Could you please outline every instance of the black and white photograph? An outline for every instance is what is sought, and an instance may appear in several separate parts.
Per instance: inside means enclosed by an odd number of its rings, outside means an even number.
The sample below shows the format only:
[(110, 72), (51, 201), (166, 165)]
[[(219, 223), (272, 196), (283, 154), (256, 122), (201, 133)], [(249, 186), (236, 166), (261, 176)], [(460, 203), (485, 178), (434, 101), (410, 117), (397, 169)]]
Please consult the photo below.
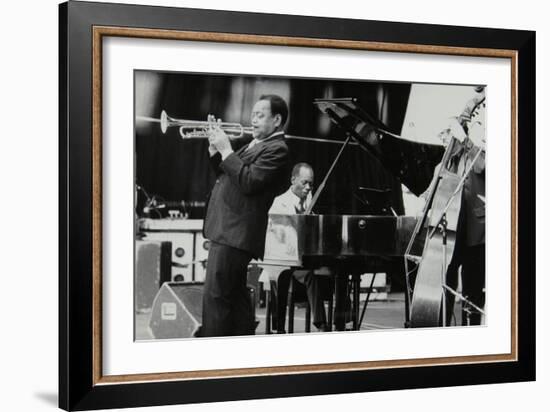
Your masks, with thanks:
[(492, 291), (486, 288), (485, 239), (486, 110), (491, 91), (485, 84), (449, 84), (406, 81), (310, 78), (261, 75), (135, 70), (134, 75), (134, 314), (134, 337), (137, 341), (259, 335), (361, 332), (404, 328), (483, 327), (492, 320), (485, 312), (485, 301)]

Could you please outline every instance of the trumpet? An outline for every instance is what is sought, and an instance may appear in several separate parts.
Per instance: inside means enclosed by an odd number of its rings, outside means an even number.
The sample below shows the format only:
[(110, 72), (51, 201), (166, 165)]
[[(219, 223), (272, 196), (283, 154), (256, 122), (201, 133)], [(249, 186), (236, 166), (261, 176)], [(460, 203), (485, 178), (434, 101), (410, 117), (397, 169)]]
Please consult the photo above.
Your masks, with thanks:
[(198, 121), (174, 118), (167, 115), (167, 114), (163, 109), (160, 119), (160, 124), (162, 133), (165, 134), (168, 128), (173, 127), (179, 127), (179, 132), (182, 138), (208, 138), (208, 128), (214, 125), (222, 129), (227, 134), (230, 139), (240, 138), (247, 135), (252, 135), (252, 127), (244, 127), (238, 123), (231, 123), (225, 122), (215, 123), (211, 123), (207, 121)]
[[(137, 116), (135, 120), (146, 122), (160, 123), (161, 130), (164, 135), (169, 127), (179, 127), (179, 134), (183, 139), (192, 138), (208, 138), (208, 128), (214, 124), (207, 121), (197, 121), (193, 120), (179, 119), (168, 116), (166, 112), (162, 110), (160, 118), (161, 119), (143, 116)], [(238, 123), (232, 123), (222, 122), (220, 123), (214, 123), (216, 127), (220, 127), (228, 136), (231, 139), (237, 139), (246, 136), (253, 136), (253, 127), (245, 127)], [(286, 139), (342, 145), (345, 141), (331, 139), (317, 138), (285, 134)], [(354, 146), (358, 146), (357, 142), (353, 141), (348, 144)]]

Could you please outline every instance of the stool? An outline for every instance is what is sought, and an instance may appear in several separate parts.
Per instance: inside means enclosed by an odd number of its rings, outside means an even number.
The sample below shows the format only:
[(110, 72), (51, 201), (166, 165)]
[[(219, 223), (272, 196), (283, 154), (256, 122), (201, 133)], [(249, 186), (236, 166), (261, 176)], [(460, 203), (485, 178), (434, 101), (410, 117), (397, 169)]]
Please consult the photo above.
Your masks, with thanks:
[[(331, 277), (326, 277), (327, 282), (322, 282), (322, 275), (317, 274), (310, 273), (310, 281), (315, 280), (315, 286), (311, 285), (314, 289), (308, 291), (306, 286), (293, 275), (289, 290), (289, 306), (289, 333), (294, 333), (294, 309), (297, 298), (301, 298), (306, 301), (306, 307), (305, 332), (311, 332), (311, 313), (315, 308), (311, 308), (308, 296), (310, 292), (318, 293), (316, 300), (321, 305), (322, 309), (326, 316), (325, 322), (327, 327), (326, 331), (332, 331), (333, 307), (333, 300), (334, 284)], [(325, 301), (328, 301), (328, 311), (325, 311)]]
[[(266, 323), (265, 334), (272, 334), (272, 329), (279, 333), (285, 333), (286, 306), (289, 306), (289, 330), (292, 334), (294, 327), (294, 304), (302, 302), (306, 302), (306, 322), (305, 329), (308, 333), (311, 329), (311, 313), (306, 290), (304, 285), (295, 279), (292, 269), (288, 269), (281, 272), (276, 280), (269, 280), (269, 291), (266, 297)], [(279, 312), (282, 312), (282, 319), (279, 318)]]
[[(288, 319), (289, 317), (288, 329), (289, 333), (294, 333), (294, 318), (295, 304), (305, 302), (306, 306), (305, 332), (311, 332), (311, 310), (305, 285), (295, 278), (293, 270), (288, 269), (281, 272), (276, 282), (274, 279), (269, 282), (269, 290), (266, 296), (266, 321), (265, 334), (272, 334), (272, 329), (283, 334), (285, 330), (286, 306), (288, 306)], [(333, 299), (334, 283), (331, 277), (326, 286), (321, 289), (321, 296), (323, 301), (328, 301), (327, 325), (328, 330), (332, 330), (333, 314)], [(283, 313), (283, 319), (279, 319), (279, 312)], [(285, 304), (284, 312), (281, 305)], [(282, 294), (285, 294), (285, 299), (282, 298)]]
[(288, 295), (288, 329), (289, 333), (294, 333), (294, 309), (295, 303), (299, 302), (298, 298), (305, 295), (305, 297), (301, 301), (305, 301), (306, 305), (305, 324), (305, 332), (307, 333), (311, 332), (311, 308), (308, 300), (307, 293), (305, 286), (297, 280), (291, 274), (291, 278)]

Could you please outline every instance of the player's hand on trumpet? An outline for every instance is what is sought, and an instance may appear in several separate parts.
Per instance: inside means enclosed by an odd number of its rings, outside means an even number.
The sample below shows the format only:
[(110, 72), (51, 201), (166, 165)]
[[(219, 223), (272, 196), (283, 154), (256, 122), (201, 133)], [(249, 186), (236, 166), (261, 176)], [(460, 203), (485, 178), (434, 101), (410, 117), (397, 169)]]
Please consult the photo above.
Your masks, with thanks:
[(223, 159), (229, 155), (232, 151), (232, 150), (229, 138), (225, 132), (220, 128), (221, 119), (217, 119), (214, 115), (209, 114), (207, 118), (208, 126), (207, 133), (208, 131), (209, 151), (212, 156), (216, 151), (221, 154)]

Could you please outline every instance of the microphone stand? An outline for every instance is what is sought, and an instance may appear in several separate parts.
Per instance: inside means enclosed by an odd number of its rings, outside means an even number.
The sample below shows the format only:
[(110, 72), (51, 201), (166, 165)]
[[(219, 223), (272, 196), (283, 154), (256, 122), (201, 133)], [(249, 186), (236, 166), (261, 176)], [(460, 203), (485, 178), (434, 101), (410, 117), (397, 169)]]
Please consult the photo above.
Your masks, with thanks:
[(144, 195), (146, 198), (146, 204), (144, 208), (143, 209), (143, 213), (148, 214), (150, 213), (150, 210), (155, 210), (158, 215), (159, 218), (163, 217), (155, 204), (155, 197), (150, 197), (146, 190), (141, 186), (137, 184), (136, 185), (137, 189), (141, 191)]
[(442, 250), (443, 258), (441, 274), (442, 290), (442, 325), (443, 327), (447, 326), (447, 311), (446, 290), (447, 286), (446, 282), (447, 268), (447, 223), (446, 214), (444, 214), (439, 225), (442, 235)]

